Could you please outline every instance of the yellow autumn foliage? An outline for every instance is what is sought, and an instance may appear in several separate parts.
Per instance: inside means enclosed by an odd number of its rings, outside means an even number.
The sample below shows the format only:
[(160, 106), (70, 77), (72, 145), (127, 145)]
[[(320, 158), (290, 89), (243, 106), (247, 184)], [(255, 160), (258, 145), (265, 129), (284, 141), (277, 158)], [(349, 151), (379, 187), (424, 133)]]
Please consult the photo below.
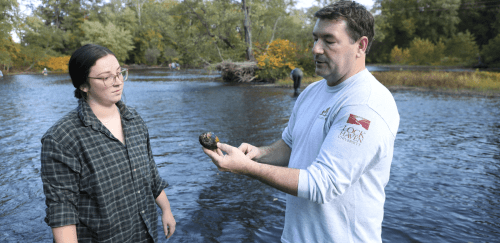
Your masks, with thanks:
[[(255, 57), (258, 65), (261, 69), (257, 74), (259, 78), (275, 80), (281, 78), (288, 76), (291, 70), (295, 69), (298, 65), (297, 54), (297, 49), (296, 44), (287, 40), (280, 39), (276, 39), (269, 44), (262, 45), (258, 43), (255, 44)], [(267, 45), (269, 45), (268, 49)]]
[(291, 70), (297, 66), (296, 54), (297, 50), (296, 45), (288, 40), (278, 39), (270, 43), (268, 48), (266, 51), (265, 49), (261, 50), (264, 46), (259, 45), (258, 43), (256, 44), (257, 50), (255, 54), (257, 62), (259, 67), (264, 68), (278, 68), (287, 67)]
[(62, 71), (64, 72), (68, 71), (68, 65), (70, 57), (71, 56), (64, 56), (60, 57), (51, 57), (43, 61), (38, 62), (38, 66), (43, 68), (44, 67), (52, 71)]
[(390, 60), (392, 63), (401, 64), (405, 64), (409, 62), (410, 58), (410, 54), (409, 49), (405, 48), (405, 49), (400, 48), (396, 45), (392, 50), (390, 54)]

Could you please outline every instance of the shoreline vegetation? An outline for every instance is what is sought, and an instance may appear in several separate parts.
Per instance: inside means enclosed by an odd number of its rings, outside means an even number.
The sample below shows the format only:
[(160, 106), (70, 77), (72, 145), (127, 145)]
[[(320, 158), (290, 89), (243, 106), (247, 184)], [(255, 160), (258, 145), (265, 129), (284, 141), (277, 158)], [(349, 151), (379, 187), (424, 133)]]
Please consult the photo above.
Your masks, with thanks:
[[(380, 82), (390, 90), (408, 90), (426, 92), (432, 92), (472, 96), (500, 97), (500, 72), (481, 71), (477, 70), (473, 72), (427, 71), (375, 71), (371, 72), (377, 79)], [(277, 80), (274, 84), (276, 86), (292, 88), (294, 82), (289, 78)], [(321, 77), (303, 77), (301, 84), (301, 89), (312, 83), (321, 80)]]
[[(417, 69), (416, 71), (403, 71), (398, 70), (386, 71), (373, 71), (371, 72), (377, 79), (391, 91), (400, 90), (408, 90), (424, 92), (432, 92), (461, 95), (472, 96), (500, 97), (500, 72), (474, 70), (476, 71), (439, 71), (438, 67), (432, 66), (419, 66), (422, 70), (426, 69), (432, 71), (421, 71)], [(273, 82), (254, 81), (253, 72), (254, 67), (252, 66), (250, 71), (245, 71), (243, 75), (235, 75), (231, 76), (232, 82), (248, 83), (260, 86), (267, 86), (289, 88), (293, 87), (293, 82), (289, 77), (282, 79), (278, 79)], [(303, 89), (312, 83), (321, 80), (323, 77), (313, 76), (305, 76), (302, 80), (301, 85), (301, 89)], [(138, 69), (148, 69), (169, 68), (164, 66), (127, 65), (131, 70)], [(41, 74), (41, 71), (32, 72), (10, 70), (12, 71), (3, 75), (36, 74)], [(223, 71), (220, 65), (214, 69), (221, 71), (221, 80), (231, 82), (228, 78), (223, 75)], [(52, 71), (48, 74), (62, 74), (68, 72), (60, 71)], [(397, 67), (392, 65), (386, 65), (386, 67)], [(237, 77), (244, 76), (243, 79)]]

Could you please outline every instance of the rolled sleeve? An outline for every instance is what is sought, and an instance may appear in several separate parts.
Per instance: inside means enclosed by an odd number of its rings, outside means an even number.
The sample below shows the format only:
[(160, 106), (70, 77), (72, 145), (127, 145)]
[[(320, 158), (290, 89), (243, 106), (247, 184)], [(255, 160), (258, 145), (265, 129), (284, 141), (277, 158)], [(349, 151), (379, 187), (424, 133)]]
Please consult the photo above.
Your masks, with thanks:
[(59, 144), (51, 137), (42, 138), (41, 167), (41, 174), (44, 193), (46, 197), (46, 205), (47, 205), (45, 222), (51, 227), (57, 227), (79, 223), (77, 209), (79, 194), (79, 188), (78, 184), (79, 180), (80, 163), (70, 151)]
[(299, 173), (298, 193), (298, 197), (306, 199), (309, 199), (309, 189), (308, 184), (309, 186), (308, 178), (309, 174), (307, 170), (305, 170), (301, 169)]

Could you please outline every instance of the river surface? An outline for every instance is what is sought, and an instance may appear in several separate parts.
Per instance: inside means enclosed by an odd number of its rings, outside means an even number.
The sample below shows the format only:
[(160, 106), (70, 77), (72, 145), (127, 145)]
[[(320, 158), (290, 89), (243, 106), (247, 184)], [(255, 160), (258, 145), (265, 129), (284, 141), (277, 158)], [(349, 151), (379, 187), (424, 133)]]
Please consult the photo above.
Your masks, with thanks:
[[(235, 145), (246, 142), (259, 146), (268, 144), (281, 137), (296, 99), (292, 89), (243, 85), (232, 85), (214, 81), (218, 74), (197, 70), (175, 71), (156, 69), (152, 70), (131, 70), (125, 89), (125, 102), (139, 112), (149, 127), (153, 153), (160, 173), (171, 185), (166, 189), (177, 223), (177, 230), (169, 242), (279, 242), (284, 223), (285, 194), (248, 177), (220, 172), (202, 151), (197, 138), (204, 131), (214, 131), (223, 142)], [(390, 180), (386, 188), (387, 197), (382, 235), (384, 242), (497, 242), (500, 237), (500, 99), (404, 91), (393, 91), (402, 118), (396, 140)], [(77, 106), (77, 101), (73, 96), (73, 87), (67, 74), (61, 75), (26, 75), (4, 76), (0, 81), (0, 242), (52, 242), (51, 230), (45, 223), (45, 198), (40, 177), (40, 139), (47, 129), (62, 116)]]

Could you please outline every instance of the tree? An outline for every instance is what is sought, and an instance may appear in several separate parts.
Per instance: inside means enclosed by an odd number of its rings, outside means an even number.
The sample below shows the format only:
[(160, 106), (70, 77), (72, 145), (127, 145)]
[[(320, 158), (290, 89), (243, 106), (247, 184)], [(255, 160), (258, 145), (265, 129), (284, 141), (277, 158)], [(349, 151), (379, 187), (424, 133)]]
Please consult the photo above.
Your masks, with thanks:
[(445, 41), (446, 49), (444, 54), (449, 60), (449, 64), (455, 64), (472, 65), (477, 63), (477, 58), (480, 53), (478, 45), (476, 44), (474, 36), (466, 29), (465, 33), (460, 32)]
[(44, 25), (53, 29), (52, 32), (58, 35), (63, 34), (65, 38), (53, 39), (53, 41), (57, 40), (61, 42), (53, 45), (55, 51), (65, 54), (71, 54), (74, 50), (80, 46), (81, 39), (83, 38), (83, 33), (81, 30), (81, 26), (86, 18), (93, 12), (98, 13), (100, 12), (102, 4), (102, 0), (42, 0), (40, 5), (34, 11), (33, 17), (38, 17), (43, 21)]
[(500, 35), (499, 33), (496, 37), (489, 40), (488, 44), (483, 46), (483, 50), (484, 62), (488, 64), (495, 64), (500, 67)]
[(494, 38), (498, 34), (500, 34), (500, 1), (468, 0), (462, 0), (458, 12), (458, 17), (460, 18), (460, 22), (457, 26), (458, 31), (462, 32), (469, 31), (475, 38), (476, 43), (478, 44), (480, 48), (484, 45), (488, 44), (488, 41)]
[(0, 58), (0, 62), (4, 67), (4, 69), (9, 68), (12, 64), (12, 53), (9, 51), (12, 50), (13, 42), (11, 36), (10, 38), (10, 33), (13, 27), (12, 22), (13, 15), (12, 11), (17, 8), (17, 2), (13, 0), (2, 0), (0, 3)]
[(213, 62), (220, 62), (226, 59), (237, 61), (245, 59), (246, 47), (241, 31), (241, 25), (243, 18), (241, 5), (231, 0), (210, 1), (194, 0), (185, 0), (173, 8), (174, 16), (175, 33), (177, 38), (175, 42), (176, 49), (182, 58), (179, 62), (192, 65), (205, 64), (209, 64)]
[(128, 52), (134, 48), (132, 38), (131, 32), (122, 28), (118, 27), (112, 23), (108, 23), (107, 25), (102, 25), (101, 23), (93, 21), (85, 21), (82, 26), (82, 29), (85, 34), (83, 41), (80, 43), (83, 45), (90, 43), (97, 44), (106, 47), (112, 51), (115, 55), (119, 62), (124, 62), (128, 57)]
[(396, 45), (402, 48), (407, 48), (415, 37), (426, 39), (436, 44), (441, 39), (448, 39), (456, 33), (456, 27), (460, 20), (458, 16), (458, 10), (460, 6), (460, 0), (376, 0), (372, 12), (380, 13), (375, 16), (376, 30), (375, 42), (373, 44), (374, 55), (383, 56), (382, 60), (378, 59), (377, 61), (388, 61), (390, 50)]
[(246, 56), (247, 60), (251, 60), (251, 61), (255, 60), (252, 50), (252, 42), (251, 29), (250, 10), (250, 6), (247, 5), (246, 0), (242, 0), (242, 10), (244, 13), (244, 24), (245, 42), (247, 46), (246, 52)]

